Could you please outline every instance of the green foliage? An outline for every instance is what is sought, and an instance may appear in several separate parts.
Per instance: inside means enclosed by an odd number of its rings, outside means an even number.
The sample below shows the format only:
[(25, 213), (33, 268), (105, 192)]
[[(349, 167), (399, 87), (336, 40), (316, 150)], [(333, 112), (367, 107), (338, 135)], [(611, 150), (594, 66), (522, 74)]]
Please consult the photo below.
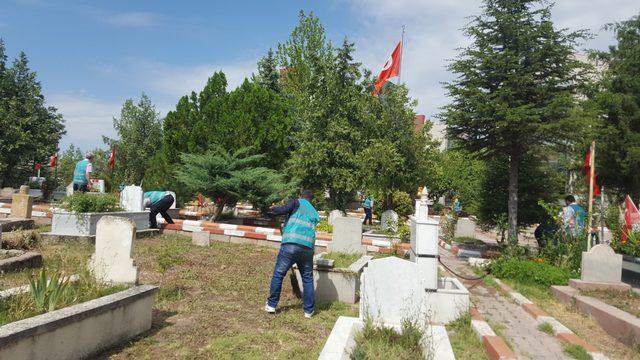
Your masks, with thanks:
[(541, 322), (537, 327), (538, 330), (552, 336), (554, 335), (553, 327), (550, 323), (546, 322)]
[(406, 224), (406, 222), (400, 222), (398, 226), (397, 233), (397, 235), (399, 239), (402, 243), (409, 243), (410, 241), (411, 234), (409, 225)]
[(563, 344), (563, 352), (569, 356), (575, 359), (580, 360), (591, 360), (593, 359), (591, 355), (581, 346), (577, 344)]
[(119, 205), (119, 199), (117, 195), (111, 194), (92, 194), (75, 192), (73, 195), (65, 197), (62, 201), (61, 206), (68, 211), (76, 213), (105, 212), (112, 212), (123, 211)]
[(329, 224), (328, 220), (322, 220), (317, 224), (316, 229), (318, 231), (326, 232), (328, 233), (332, 233), (333, 229), (333, 225)]
[[(65, 133), (62, 115), (58, 114), (56, 108), (46, 106), (45, 98), (42, 94), (41, 86), (36, 77), (36, 73), (29, 68), (29, 62), (25, 53), (21, 52), (11, 65), (7, 66), (7, 59), (4, 42), (0, 38), (0, 172), (0, 187), (21, 185), (28, 176), (33, 174), (33, 170), (36, 163), (46, 163), (50, 155), (57, 151), (57, 146), (60, 139)], [(42, 170), (46, 172), (46, 166)]]
[(621, 238), (623, 221), (621, 217), (621, 210), (619, 206), (611, 204), (607, 209), (605, 213), (605, 223), (608, 229), (611, 231), (612, 235), (611, 247), (618, 253), (624, 254), (636, 257), (640, 257), (640, 232), (636, 231), (632, 231), (628, 234), (626, 242), (623, 243)]
[[(529, 193), (528, 187), (518, 181), (530, 179), (519, 167), (541, 150), (557, 143), (564, 143), (580, 139), (580, 131), (586, 125), (574, 119), (575, 95), (585, 80), (584, 64), (573, 57), (578, 42), (587, 36), (584, 31), (570, 32), (555, 29), (551, 17), (551, 4), (536, 0), (514, 1), (485, 0), (482, 14), (474, 17), (464, 31), (471, 39), (471, 45), (463, 49), (457, 59), (448, 68), (457, 76), (445, 86), (453, 102), (446, 107), (442, 116), (450, 136), (457, 140), (456, 145), (502, 165), (505, 172), (500, 171), (502, 180), (494, 189), (502, 196), (491, 201), (508, 203), (509, 237), (516, 238), (520, 208), (519, 201)], [(529, 221), (525, 215), (524, 224)]]
[(238, 200), (246, 200), (263, 211), (267, 210), (268, 206), (292, 195), (295, 191), (295, 183), (287, 182), (283, 175), (274, 170), (260, 166), (266, 156), (262, 154), (255, 155), (252, 148), (243, 148), (232, 153), (218, 146), (203, 155), (189, 154), (181, 154), (182, 163), (176, 170), (176, 177), (192, 195), (200, 193), (214, 200), (217, 206), (215, 217), (217, 218), (225, 205), (234, 206)]
[(422, 342), (423, 333), (417, 324), (407, 321), (403, 321), (400, 332), (396, 332), (393, 328), (375, 325), (371, 320), (366, 320), (364, 327), (355, 337), (355, 346), (350, 355), (351, 360), (397, 359), (402, 360), (417, 359), (424, 358), (422, 347)]
[(104, 136), (104, 142), (111, 147), (116, 147), (116, 162), (114, 178), (117, 184), (140, 184), (146, 172), (150, 165), (150, 161), (156, 152), (160, 149), (162, 142), (162, 120), (148, 96), (143, 93), (140, 100), (136, 105), (132, 99), (127, 99), (122, 107), (120, 117), (113, 119), (113, 124), (119, 139), (111, 139)]
[(32, 275), (29, 279), (30, 294), (36, 311), (47, 311), (47, 312), (55, 310), (58, 305), (61, 301), (65, 294), (69, 285), (69, 281), (68, 277), (64, 277), (62, 273), (58, 271), (54, 271), (49, 280), (47, 277), (47, 273), (44, 267), (42, 267), (38, 275)]
[(457, 359), (474, 360), (484, 360), (488, 359), (481, 342), (471, 327), (471, 318), (470, 313), (466, 312), (456, 320), (446, 325), (447, 331), (452, 348)]
[(613, 30), (618, 44), (610, 46), (608, 51), (594, 52), (593, 57), (604, 69), (595, 93), (592, 96), (593, 105), (598, 109), (602, 124), (602, 128), (600, 132), (596, 160), (596, 166), (599, 176), (609, 188), (617, 190), (621, 197), (627, 194), (637, 197), (640, 192), (640, 180), (636, 170), (640, 165), (640, 90), (640, 79), (637, 72), (640, 67), (640, 15), (635, 15), (628, 20), (608, 25), (607, 29)]
[(393, 198), (394, 210), (402, 219), (406, 219), (415, 212), (415, 202), (411, 196), (407, 192), (397, 191), (393, 193)]
[(445, 208), (440, 218), (440, 227), (442, 235), (442, 240), (451, 245), (455, 237), (455, 231), (457, 223), (457, 214), (449, 208)]
[[(455, 150), (448, 150), (441, 154), (441, 159), (438, 163), (438, 172), (437, 180), (431, 194), (437, 197), (446, 196), (451, 201), (457, 197), (463, 206), (463, 210), (469, 214), (477, 214), (482, 194), (484, 190), (483, 185), (486, 169), (484, 161), (474, 158), (473, 155), (463, 151)], [(438, 213), (443, 209), (435, 209), (439, 205), (434, 203), (434, 212)]]
[(489, 265), (489, 270), (492, 275), (498, 278), (509, 279), (527, 284), (535, 284), (547, 287), (553, 285), (566, 285), (569, 279), (576, 276), (577, 274), (567, 269), (557, 267), (543, 262), (503, 256)]
[(334, 268), (347, 268), (356, 261), (362, 257), (362, 254), (358, 253), (347, 253), (333, 252), (329, 252), (322, 255), (322, 259), (334, 260)]

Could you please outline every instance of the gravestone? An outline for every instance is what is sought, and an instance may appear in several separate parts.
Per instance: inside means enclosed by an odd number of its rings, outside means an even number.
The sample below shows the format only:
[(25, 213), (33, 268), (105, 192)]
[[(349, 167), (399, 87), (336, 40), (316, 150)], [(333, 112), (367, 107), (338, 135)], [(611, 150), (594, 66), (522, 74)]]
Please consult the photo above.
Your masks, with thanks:
[(421, 321), (424, 313), (423, 308), (424, 295), (425, 291), (417, 275), (417, 265), (412, 262), (394, 257), (388, 257), (380, 259), (370, 260), (363, 273), (361, 286), (360, 317), (364, 319), (370, 318), (376, 321), (380, 321), (386, 324), (401, 324), (403, 320)]
[(210, 233), (207, 231), (195, 231), (193, 232), (192, 233), (192, 244), (198, 246), (210, 246)]
[(328, 218), (328, 222), (330, 225), (334, 225), (334, 222), (336, 218), (344, 217), (344, 214), (339, 210), (332, 210), (329, 214)]
[(144, 210), (143, 203), (143, 192), (141, 187), (133, 185), (123, 187), (125, 188), (120, 192), (120, 204), (122, 208), (126, 211), (131, 212), (140, 212)]
[(398, 219), (399, 219), (398, 215), (395, 211), (391, 210), (385, 210), (381, 215), (381, 227), (383, 231), (390, 230), (394, 232), (398, 231), (397, 230), (398, 224)]
[(29, 190), (29, 186), (24, 185), (20, 187), (20, 192), (17, 194), (13, 194), (12, 199), (12, 204), (10, 213), (12, 218), (24, 218), (28, 219), (31, 218), (32, 212), (33, 201), (32, 197), (28, 195)]
[(610, 246), (605, 244), (599, 244), (591, 248), (588, 252), (582, 252), (581, 273), (581, 280), (587, 282), (612, 283), (621, 283), (622, 267), (622, 255), (616, 254)]
[(334, 219), (333, 228), (332, 241), (328, 248), (331, 252), (352, 253), (357, 253), (366, 254), (366, 247), (362, 245), (362, 223), (359, 218), (347, 217), (339, 217)]
[(100, 193), (105, 193), (105, 181), (102, 179), (91, 179), (92, 189), (98, 190), (96, 191)]
[(457, 221), (455, 230), (454, 237), (464, 237), (475, 238), (476, 225), (475, 221), (467, 217), (460, 217)]
[(5, 187), (0, 190), (0, 197), (5, 198), (11, 198), (15, 191), (14, 190), (12, 187)]
[(66, 195), (68, 196), (72, 196), (74, 192), (73, 187), (73, 182), (71, 183), (70, 184), (66, 186)]
[(132, 252), (133, 244), (136, 234), (136, 228), (135, 223), (126, 218), (111, 216), (103, 216), (97, 224), (95, 243), (95, 251), (90, 260), (89, 267), (97, 281), (108, 283), (124, 283), (133, 284), (137, 283), (137, 268), (133, 265)]

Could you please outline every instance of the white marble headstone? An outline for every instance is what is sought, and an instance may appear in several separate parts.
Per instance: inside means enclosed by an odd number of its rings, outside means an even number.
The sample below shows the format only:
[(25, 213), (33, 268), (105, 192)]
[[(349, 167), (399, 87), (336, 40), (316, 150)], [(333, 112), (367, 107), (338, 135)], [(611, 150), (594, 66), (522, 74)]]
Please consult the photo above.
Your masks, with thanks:
[(582, 252), (581, 275), (581, 280), (589, 282), (617, 283), (621, 282), (622, 268), (622, 255), (616, 254), (610, 246), (605, 244), (599, 244), (591, 248), (588, 252)]
[(332, 210), (329, 214), (328, 219), (328, 223), (331, 225), (333, 225), (336, 218), (343, 217), (344, 215), (342, 211), (338, 210)]
[(385, 210), (381, 215), (381, 226), (382, 230), (386, 230), (389, 229), (393, 231), (397, 231), (398, 223), (398, 219), (399, 219), (398, 215), (395, 211), (391, 210)]
[(95, 246), (95, 251), (90, 260), (89, 267), (97, 280), (106, 283), (137, 283), (137, 269), (133, 264), (132, 254), (133, 244), (136, 234), (136, 228), (135, 223), (126, 218), (111, 216), (103, 216), (97, 223)]
[(368, 318), (388, 324), (401, 324), (403, 320), (420, 321), (421, 324), (425, 313), (424, 302), (425, 290), (417, 276), (417, 265), (412, 262), (394, 257), (389, 257), (369, 261), (362, 277), (361, 288), (361, 300), (360, 317)]
[(331, 252), (352, 253), (357, 253), (366, 254), (366, 247), (362, 245), (362, 223), (359, 218), (349, 217), (339, 217), (334, 219), (333, 227), (332, 240), (331, 244), (329, 245), (329, 249)]
[(122, 208), (126, 211), (131, 212), (140, 212), (144, 210), (143, 203), (143, 192), (141, 187), (133, 185), (124, 187), (120, 194), (120, 204)]

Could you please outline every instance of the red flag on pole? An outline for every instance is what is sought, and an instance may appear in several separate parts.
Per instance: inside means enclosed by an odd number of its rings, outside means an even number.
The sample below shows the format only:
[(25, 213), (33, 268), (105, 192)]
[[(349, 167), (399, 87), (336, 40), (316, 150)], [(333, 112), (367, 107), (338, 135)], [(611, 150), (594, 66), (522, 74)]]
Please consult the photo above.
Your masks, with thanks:
[(108, 166), (110, 170), (113, 170), (115, 166), (115, 155), (116, 157), (115, 151), (115, 147), (112, 147), (112, 150), (108, 160)]
[(622, 229), (621, 240), (622, 244), (627, 242), (629, 232), (633, 230), (634, 225), (640, 224), (640, 213), (628, 194), (625, 200), (625, 205), (624, 224)]
[(52, 169), (53, 168), (57, 166), (58, 154), (56, 153), (50, 157), (49, 165)]
[(384, 65), (381, 71), (378, 76), (373, 93), (374, 96), (378, 94), (381, 90), (385, 82), (389, 79), (400, 75), (401, 60), (402, 42), (399, 42), (393, 51), (391, 55)]
[[(586, 176), (587, 186), (589, 186), (590, 182), (591, 170), (590, 166), (591, 160), (591, 149), (588, 149), (585, 158), (584, 164), (582, 169)], [(594, 179), (593, 196), (595, 197), (599, 196), (601, 192), (600, 188), (598, 184), (598, 176), (594, 174)]]
[(40, 163), (36, 163), (35, 166), (35, 170), (38, 171), (42, 168), (42, 164)]

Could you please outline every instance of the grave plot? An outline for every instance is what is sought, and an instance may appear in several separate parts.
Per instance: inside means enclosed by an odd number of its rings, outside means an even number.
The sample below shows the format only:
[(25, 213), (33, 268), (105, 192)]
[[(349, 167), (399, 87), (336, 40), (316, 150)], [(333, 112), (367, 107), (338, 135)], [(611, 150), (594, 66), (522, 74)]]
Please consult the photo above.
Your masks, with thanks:
[[(40, 267), (42, 263), (42, 255), (36, 249), (36, 245), (39, 241), (40, 237), (38, 232), (34, 230), (16, 230), (8, 232), (3, 232), (4, 228), (7, 224), (11, 225), (11, 222), (7, 223), (0, 223), (0, 274), (17, 271), (22, 269), (35, 268)], [(34, 225), (31, 221), (30, 225)]]
[(22, 279), (28, 278), (28, 285), (2, 291), (0, 298), (0, 358), (25, 359), (67, 359), (91, 356), (147, 331), (151, 326), (152, 308), (157, 287), (149, 285), (136, 286), (137, 270), (131, 263), (133, 241), (135, 237), (135, 225), (127, 219), (105, 216), (98, 224), (96, 250), (88, 267), (84, 256), (80, 261), (85, 265), (74, 264), (76, 275), (70, 275), (61, 270), (67, 257), (56, 259), (36, 273), (22, 271)]

